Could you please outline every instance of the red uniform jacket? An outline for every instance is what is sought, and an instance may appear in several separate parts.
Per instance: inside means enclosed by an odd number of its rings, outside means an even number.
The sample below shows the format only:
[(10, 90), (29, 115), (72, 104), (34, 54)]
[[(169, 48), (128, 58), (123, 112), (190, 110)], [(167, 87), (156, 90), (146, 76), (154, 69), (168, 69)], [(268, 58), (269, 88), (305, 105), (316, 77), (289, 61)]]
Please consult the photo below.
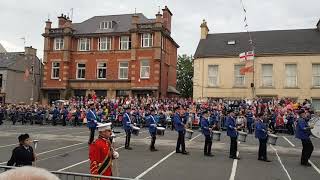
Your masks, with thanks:
[(104, 138), (100, 137), (92, 143), (89, 148), (90, 169), (91, 174), (108, 176), (112, 176), (112, 157), (111, 146), (111, 142)]

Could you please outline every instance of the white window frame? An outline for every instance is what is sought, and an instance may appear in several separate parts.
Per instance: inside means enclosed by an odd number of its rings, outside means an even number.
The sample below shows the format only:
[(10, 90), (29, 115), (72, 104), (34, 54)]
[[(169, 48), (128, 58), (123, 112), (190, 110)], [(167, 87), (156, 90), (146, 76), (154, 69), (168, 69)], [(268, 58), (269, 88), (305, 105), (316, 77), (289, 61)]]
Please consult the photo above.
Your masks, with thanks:
[(100, 29), (113, 29), (113, 21), (102, 21), (104, 22), (100, 22)]
[[(112, 46), (112, 38), (110, 37), (100, 37), (98, 40), (98, 47), (100, 51), (104, 51), (111, 50)], [(103, 44), (105, 44), (105, 48), (102, 48)]]
[[(60, 62), (56, 62), (52, 62), (51, 75), (51, 79), (59, 79), (60, 78)], [(58, 70), (58, 76), (54, 76), (55, 74), (55, 70)], [(58, 66), (54, 66), (55, 63), (58, 63), (59, 65)]]
[(151, 33), (143, 33), (141, 36), (141, 47), (145, 48), (150, 47), (154, 46), (153, 45), (153, 34)]
[(54, 38), (54, 50), (63, 50), (64, 48), (64, 39), (62, 38)]
[[(86, 75), (86, 63), (77, 63), (76, 72), (76, 79), (81, 79), (79, 80), (84, 79), (85, 79)], [(80, 78), (79, 75), (79, 70), (84, 70), (84, 78)], [(79, 69), (79, 65), (81, 64), (84, 64), (85, 67), (80, 67)]]
[[(274, 87), (273, 76), (273, 64), (262, 64), (261, 67), (261, 78), (262, 76), (261, 81), (261, 86), (264, 87)], [(268, 67), (266, 66), (270, 66), (272, 67), (271, 74), (272, 75), (265, 75), (264, 72), (264, 68), (262, 67)], [(271, 85), (269, 85), (265, 84), (265, 78), (271, 78)]]
[[(218, 87), (219, 85), (219, 65), (214, 65), (214, 64), (212, 65), (208, 65), (208, 87)], [(211, 74), (210, 72), (210, 68), (217, 68), (216, 74)], [(215, 84), (214, 82), (215, 79)], [(211, 77), (211, 81), (210, 79)]]
[[(285, 78), (286, 76), (285, 83), (285, 87), (292, 88), (297, 87), (298, 74), (297, 69), (297, 64), (285, 64), (285, 76), (286, 74)], [(295, 66), (295, 73), (294, 75), (290, 75), (287, 70), (288, 70), (289, 66)], [(295, 82), (294, 85), (290, 85), (289, 82), (291, 78), (294, 79)]]
[[(319, 72), (313, 72), (315, 71), (315, 67), (318, 66), (319, 69), (320, 69), (320, 65), (320, 64), (312, 64), (312, 86), (315, 87), (320, 87), (320, 83), (318, 84), (316, 84), (316, 79), (315, 81), (316, 78), (320, 79), (320, 74), (320, 70), (319, 70)], [(318, 81), (320, 81), (319, 79)]]
[[(148, 60), (141, 60), (140, 65), (140, 79), (149, 79), (150, 77), (150, 61)], [(143, 69), (146, 69), (148, 72), (148, 76), (143, 76), (142, 71), (143, 73)], [(147, 63), (147, 65), (145, 64), (142, 63)]]
[[(107, 62), (98, 62), (97, 65), (97, 79), (107, 79), (107, 67)], [(99, 77), (99, 73), (100, 71), (98, 70), (105, 70), (105, 77), (101, 77), (103, 78)], [(105, 67), (99, 65), (104, 64), (106, 65)]]
[[(243, 68), (246, 66), (242, 64), (235, 64), (234, 67), (234, 86), (237, 87), (241, 87), (245, 86), (245, 75), (241, 75), (241, 68)], [(236, 80), (239, 79), (239, 81)], [(239, 68), (238, 70), (236, 69)], [(237, 82), (242, 82), (240, 83)]]
[[(90, 51), (90, 45), (91, 43), (90, 38), (80, 38), (78, 42), (79, 47), (78, 45), (79, 52), (80, 51)], [(84, 48), (83, 50), (81, 44), (84, 43), (85, 50)]]
[[(119, 62), (119, 71), (118, 78), (121, 79), (128, 79), (129, 73), (129, 62)], [(127, 71), (127, 77), (121, 77), (121, 72), (122, 68), (124, 71), (126, 69)], [(123, 66), (120, 66), (124, 64), (128, 64), (127, 65), (125, 68), (125, 66), (121, 67)]]
[[(120, 50), (129, 50), (130, 49), (130, 45), (131, 39), (130, 41), (130, 36), (120, 36), (120, 40), (119, 47)], [(122, 39), (124, 38), (129, 38), (126, 40)]]

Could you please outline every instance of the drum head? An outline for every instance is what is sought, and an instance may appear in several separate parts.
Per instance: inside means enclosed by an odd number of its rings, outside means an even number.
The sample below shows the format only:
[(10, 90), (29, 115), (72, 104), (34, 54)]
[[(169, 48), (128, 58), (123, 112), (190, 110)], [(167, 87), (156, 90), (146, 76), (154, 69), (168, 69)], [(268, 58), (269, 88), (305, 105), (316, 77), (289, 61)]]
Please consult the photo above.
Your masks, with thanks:
[(157, 131), (158, 130), (164, 131), (166, 129), (163, 127), (157, 127)]
[(247, 133), (242, 131), (237, 131), (240, 133), (238, 134), (247, 135)]
[(131, 127), (135, 130), (140, 130), (140, 128), (135, 126)]
[(318, 138), (320, 138), (320, 118), (318, 117), (313, 119), (312, 120), (312, 124), (310, 124), (314, 126), (313, 130), (312, 128), (311, 131), (312, 135)]

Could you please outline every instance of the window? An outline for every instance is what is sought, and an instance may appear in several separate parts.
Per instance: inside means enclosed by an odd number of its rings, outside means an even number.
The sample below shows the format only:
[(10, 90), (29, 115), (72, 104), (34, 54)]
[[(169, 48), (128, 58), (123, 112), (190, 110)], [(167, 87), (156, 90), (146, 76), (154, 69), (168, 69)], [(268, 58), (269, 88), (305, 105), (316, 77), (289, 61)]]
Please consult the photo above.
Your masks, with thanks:
[(97, 78), (100, 79), (106, 79), (107, 69), (107, 63), (101, 62), (99, 64), (98, 62), (97, 69)]
[(130, 45), (131, 47), (130, 37), (128, 36), (121, 36), (120, 39), (120, 50), (127, 50), (131, 48)]
[(245, 75), (243, 75), (240, 73), (240, 69), (245, 67), (245, 65), (235, 65), (234, 68), (234, 86), (244, 86), (245, 84)]
[(313, 86), (316, 87), (320, 87), (320, 64), (313, 64), (312, 67), (312, 78)]
[(152, 47), (153, 43), (153, 37), (151, 33), (144, 33), (143, 35), (142, 33), (141, 42), (142, 47)]
[(150, 77), (150, 68), (149, 61), (147, 60), (143, 60), (142, 62), (141, 60), (140, 74), (140, 78), (146, 79)]
[(54, 50), (63, 50), (64, 48), (64, 42), (63, 38), (55, 38), (54, 41)]
[(83, 63), (78, 63), (77, 66), (77, 74), (76, 72), (77, 79), (85, 79), (85, 66), (87, 66)]
[(111, 21), (104, 21), (106, 22), (101, 22), (100, 25), (100, 29), (112, 29), (113, 27), (113, 22)]
[(60, 64), (59, 62), (52, 62), (52, 68), (51, 75), (51, 79), (59, 79)]
[(208, 86), (214, 87), (218, 86), (218, 65), (209, 65), (208, 68)]
[(126, 90), (116, 90), (116, 97), (128, 97), (130, 93), (130, 91)]
[(313, 107), (315, 111), (319, 112), (320, 110), (320, 99), (312, 99), (312, 107)]
[(297, 65), (295, 64), (287, 64), (285, 65), (286, 79), (286, 87), (297, 87)]
[(236, 43), (236, 41), (234, 40), (230, 40), (226, 43), (229, 45), (235, 45)]
[(79, 50), (82, 51), (89, 51), (90, 49), (90, 39), (88, 38), (80, 38), (79, 41)]
[(99, 46), (99, 50), (111, 50), (111, 44), (112, 40), (111, 37), (102, 37), (100, 38), (99, 38), (98, 42)]
[(273, 65), (271, 64), (263, 64), (262, 67), (262, 86), (265, 87), (272, 87), (273, 85), (273, 76), (272, 78), (273, 70)]
[(128, 67), (129, 63), (127, 62), (120, 62), (119, 65), (119, 79), (128, 79)]

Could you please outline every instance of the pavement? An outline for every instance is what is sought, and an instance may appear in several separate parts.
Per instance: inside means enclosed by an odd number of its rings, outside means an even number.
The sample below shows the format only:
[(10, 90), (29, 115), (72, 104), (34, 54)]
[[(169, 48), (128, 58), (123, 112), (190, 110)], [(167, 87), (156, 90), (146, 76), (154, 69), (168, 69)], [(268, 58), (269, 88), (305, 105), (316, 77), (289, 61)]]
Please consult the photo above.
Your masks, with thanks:
[[(147, 129), (141, 129), (139, 136), (132, 136), (131, 146), (134, 150), (125, 150), (123, 145), (125, 140), (124, 133), (120, 127), (115, 129), (121, 133), (116, 134), (116, 147), (121, 157), (114, 162), (113, 173), (117, 176), (135, 179), (170, 180), (172, 179), (195, 180), (199, 179), (204, 180), (214, 179), (223, 180), (301, 180), (305, 179), (312, 180), (320, 180), (320, 139), (312, 138), (314, 146), (314, 151), (310, 160), (313, 165), (312, 167), (304, 167), (300, 165), (301, 145), (300, 140), (296, 139), (292, 136), (283, 134), (279, 134), (276, 146), (268, 145), (268, 157), (272, 162), (263, 162), (257, 160), (258, 142), (253, 135), (248, 135), (246, 142), (239, 142), (238, 147), (238, 152), (241, 159), (237, 160), (229, 159), (229, 139), (223, 131), (221, 141), (214, 141), (212, 149), (215, 157), (207, 157), (203, 156), (203, 152), (204, 138), (198, 130), (194, 130), (193, 139), (186, 139), (186, 148), (190, 155), (175, 154), (175, 149), (177, 132), (167, 129), (164, 136), (157, 136), (156, 147), (159, 151), (151, 153), (148, 149), (150, 141), (149, 133)], [(10, 158), (12, 149), (17, 145), (17, 138), (20, 133), (29, 133), (33, 139), (38, 139), (39, 141), (36, 151), (39, 159), (35, 162), (35, 166), (44, 168), (53, 171), (89, 173), (88, 148), (87, 142), (89, 135), (89, 130), (85, 127), (59, 126), (43, 125), (45, 126), (35, 125), (20, 125), (12, 126), (8, 122), (0, 126), (0, 165), (5, 165)]]

